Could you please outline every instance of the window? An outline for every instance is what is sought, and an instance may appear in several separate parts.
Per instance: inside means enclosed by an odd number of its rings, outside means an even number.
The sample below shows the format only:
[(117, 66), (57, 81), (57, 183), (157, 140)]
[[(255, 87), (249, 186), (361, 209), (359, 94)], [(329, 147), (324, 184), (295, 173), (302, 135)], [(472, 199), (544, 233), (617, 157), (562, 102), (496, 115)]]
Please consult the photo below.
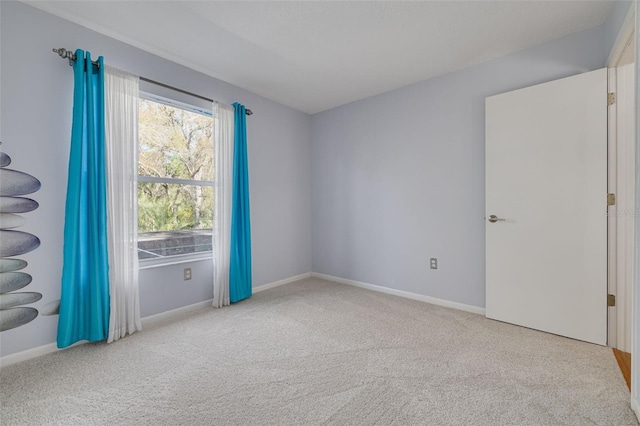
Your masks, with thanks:
[(155, 98), (151, 99), (143, 97), (139, 100), (138, 187), (138, 259), (164, 259), (168, 257), (207, 252), (212, 250), (213, 204), (214, 191), (213, 172), (213, 122), (211, 113), (171, 101)]

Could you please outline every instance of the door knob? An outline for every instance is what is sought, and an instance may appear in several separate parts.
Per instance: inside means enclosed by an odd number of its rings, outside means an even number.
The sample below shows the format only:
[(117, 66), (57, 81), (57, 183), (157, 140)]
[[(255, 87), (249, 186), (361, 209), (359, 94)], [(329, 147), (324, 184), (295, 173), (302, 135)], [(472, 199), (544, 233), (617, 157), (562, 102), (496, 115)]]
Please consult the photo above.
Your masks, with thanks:
[(499, 221), (504, 221), (507, 219), (499, 218), (495, 215), (490, 215), (488, 219), (490, 223), (495, 223)]

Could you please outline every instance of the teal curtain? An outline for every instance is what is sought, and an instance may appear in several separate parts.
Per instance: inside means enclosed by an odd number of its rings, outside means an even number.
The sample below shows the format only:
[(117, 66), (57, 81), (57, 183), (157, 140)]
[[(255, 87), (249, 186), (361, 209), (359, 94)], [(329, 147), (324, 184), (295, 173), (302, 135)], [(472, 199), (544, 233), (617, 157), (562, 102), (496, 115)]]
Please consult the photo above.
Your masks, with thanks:
[(99, 341), (107, 338), (109, 325), (109, 283), (108, 270), (105, 147), (104, 101), (104, 66), (102, 56), (98, 60), (99, 66), (93, 66), (90, 53), (77, 49), (74, 65), (74, 100), (65, 215), (63, 262), (57, 343), (59, 348), (64, 348), (80, 340)]
[(252, 291), (251, 244), (249, 189), (246, 125), (246, 109), (244, 105), (234, 102), (235, 116), (232, 191), (232, 208), (231, 215), (229, 289), (230, 301), (235, 302), (251, 297)]

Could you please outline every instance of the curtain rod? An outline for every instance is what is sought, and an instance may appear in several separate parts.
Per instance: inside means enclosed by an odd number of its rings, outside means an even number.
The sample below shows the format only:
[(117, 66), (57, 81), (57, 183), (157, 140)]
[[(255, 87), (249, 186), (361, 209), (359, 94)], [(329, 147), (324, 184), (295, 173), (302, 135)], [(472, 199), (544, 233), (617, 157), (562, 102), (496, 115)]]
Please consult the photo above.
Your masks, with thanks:
[[(190, 92), (153, 80), (143, 77), (139, 77), (140, 80), (145, 82), (166, 88), (172, 90), (210, 102), (218, 102), (214, 100), (191, 92)], [(76, 55), (71, 51), (64, 48), (56, 49), (54, 47), (53, 52), (58, 54), (61, 58), (69, 60), (69, 64), (73, 66), (73, 63), (76, 59)], [(253, 115), (253, 112), (247, 108), (246, 111), (246, 115)], [(98, 67), (100, 64), (96, 61), (91, 62)]]

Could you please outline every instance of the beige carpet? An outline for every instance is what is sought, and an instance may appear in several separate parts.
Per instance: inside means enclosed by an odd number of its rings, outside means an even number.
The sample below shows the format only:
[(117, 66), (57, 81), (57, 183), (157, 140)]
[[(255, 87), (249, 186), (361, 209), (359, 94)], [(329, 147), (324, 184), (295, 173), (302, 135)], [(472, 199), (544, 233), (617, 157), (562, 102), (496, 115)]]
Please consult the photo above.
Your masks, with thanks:
[(1, 425), (46, 424), (111, 425), (292, 425), (315, 424), (393, 425), (636, 425), (635, 417), (629, 407), (629, 394), (610, 349), (484, 319), (480, 316), (315, 279), (309, 279), (256, 294), (252, 299), (218, 310), (207, 308), (147, 327), (143, 332), (110, 345), (88, 344), (8, 367), (0, 371)]

